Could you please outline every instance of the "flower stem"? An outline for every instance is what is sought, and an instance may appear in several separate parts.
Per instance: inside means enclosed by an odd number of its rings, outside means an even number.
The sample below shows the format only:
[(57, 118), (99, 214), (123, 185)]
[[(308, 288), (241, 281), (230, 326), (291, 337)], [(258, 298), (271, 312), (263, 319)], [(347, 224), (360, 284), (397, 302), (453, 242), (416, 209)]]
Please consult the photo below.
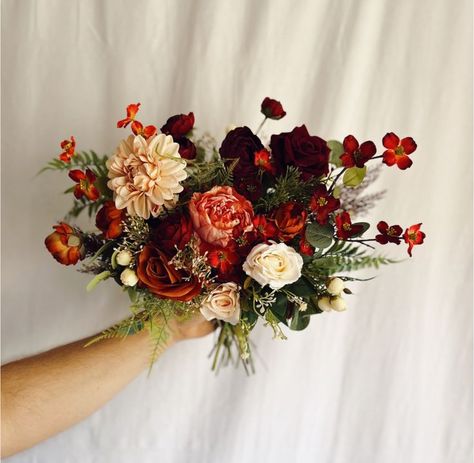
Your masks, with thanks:
[(340, 173), (336, 176), (328, 191), (328, 194), (332, 193), (332, 192), (334, 189), (338, 180), (343, 174), (346, 170), (346, 168), (343, 168)]
[(267, 119), (266, 115), (263, 120), (258, 127), (255, 133), (255, 135), (258, 135), (259, 131), (261, 130)]

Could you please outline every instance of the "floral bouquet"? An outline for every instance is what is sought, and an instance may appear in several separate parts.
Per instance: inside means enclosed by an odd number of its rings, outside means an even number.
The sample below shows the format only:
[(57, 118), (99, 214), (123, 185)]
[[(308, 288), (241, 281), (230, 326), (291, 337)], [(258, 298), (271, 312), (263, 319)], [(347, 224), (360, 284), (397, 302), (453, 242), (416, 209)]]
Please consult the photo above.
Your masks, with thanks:
[[(74, 184), (65, 192), (74, 194), (73, 207), (44, 242), (57, 262), (68, 266), (83, 261), (80, 271), (95, 275), (86, 289), (91, 290), (101, 281), (111, 278), (129, 294), (132, 316), (99, 334), (94, 340), (130, 335), (144, 329), (148, 329), (154, 343), (151, 364), (168, 334), (167, 324), (171, 318), (185, 319), (199, 312), (208, 320), (214, 320), (220, 329), (214, 350), (213, 369), (234, 359), (248, 370), (253, 370), (249, 336), (259, 319), (272, 328), (275, 337), (285, 339), (285, 328), (301, 330), (307, 327), (313, 314), (346, 310), (345, 294), (352, 294), (347, 283), (358, 279), (346, 272), (395, 262), (373, 252), (373, 244), (407, 244), (410, 257), (414, 246), (423, 243), (425, 235), (418, 224), (405, 228), (379, 220), (376, 231), (367, 236), (370, 224), (353, 219), (366, 212), (385, 192), (366, 194), (366, 187), (376, 179), (382, 164), (404, 170), (412, 165), (411, 155), (418, 147), (411, 137), (401, 138), (389, 132), (382, 138), (383, 152), (380, 156), (373, 141), (360, 142), (350, 134), (341, 142), (310, 135), (305, 125), (264, 139), (257, 135), (267, 119), (282, 119), (286, 114), (280, 102), (266, 97), (260, 107), (265, 118), (255, 133), (247, 126), (231, 128), (219, 147), (210, 135), (195, 136), (193, 113), (172, 116), (158, 131), (154, 125), (145, 126), (137, 119), (140, 103), (128, 105), (126, 118), (117, 123), (118, 128), (131, 128), (132, 134), (122, 140), (112, 156), (99, 156), (94, 152), (77, 152), (74, 136), (61, 143), (62, 153), (42, 170), (65, 170)], [(68, 223), (84, 211), (95, 217), (96, 231), (84, 231)], [(369, 172), (366, 164), (383, 161)]]

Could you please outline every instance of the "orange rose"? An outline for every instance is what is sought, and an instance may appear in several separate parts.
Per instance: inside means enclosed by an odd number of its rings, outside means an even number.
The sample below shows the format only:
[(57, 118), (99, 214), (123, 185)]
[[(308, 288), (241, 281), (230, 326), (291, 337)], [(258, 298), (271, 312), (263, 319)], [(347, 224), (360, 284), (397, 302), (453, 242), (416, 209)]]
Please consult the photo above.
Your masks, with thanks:
[(194, 193), (189, 204), (189, 209), (194, 228), (196, 232), (202, 240), (215, 246), (226, 247), (234, 236), (239, 236), (244, 233), (252, 231), (254, 227), (252, 220), (254, 215), (252, 205), (248, 200), (238, 193), (231, 186), (216, 186), (205, 193)]
[(122, 223), (125, 218), (125, 210), (120, 210), (116, 208), (113, 201), (106, 201), (103, 206), (98, 212), (96, 216), (96, 224), (97, 228), (103, 232), (106, 239), (114, 239), (118, 237), (122, 234)]
[(169, 262), (165, 254), (154, 245), (146, 245), (140, 253), (138, 258), (137, 273), (141, 286), (145, 287), (152, 293), (161, 298), (165, 298), (182, 301), (189, 301), (199, 294), (201, 290), (201, 285), (198, 279), (194, 276), (190, 276), (181, 271), (176, 270)]
[(292, 202), (288, 202), (279, 206), (279, 208), (271, 215), (278, 230), (278, 237), (284, 241), (289, 241), (297, 235), (303, 232), (307, 217), (307, 213), (302, 205)]
[(62, 221), (61, 223), (53, 227), (55, 231), (46, 237), (45, 244), (49, 251), (57, 261), (64, 265), (73, 265), (84, 258), (84, 248), (81, 236), (75, 232), (73, 228)]

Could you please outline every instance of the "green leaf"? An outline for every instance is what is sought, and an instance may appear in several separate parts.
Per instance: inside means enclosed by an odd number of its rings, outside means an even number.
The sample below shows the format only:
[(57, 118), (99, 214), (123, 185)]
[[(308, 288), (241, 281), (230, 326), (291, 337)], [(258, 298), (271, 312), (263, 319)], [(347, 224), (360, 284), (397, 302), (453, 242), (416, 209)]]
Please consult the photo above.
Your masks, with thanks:
[(287, 301), (287, 296), (283, 293), (278, 292), (276, 295), (276, 302), (271, 306), (271, 311), (277, 319), (287, 325), (287, 321), (286, 316), (288, 300)]
[(316, 223), (312, 223), (307, 226), (306, 231), (306, 240), (314, 247), (318, 249), (323, 249), (328, 247), (332, 244), (334, 231), (332, 226), (328, 224), (323, 226)]
[(91, 292), (97, 285), (97, 284), (106, 279), (110, 277), (111, 273), (110, 271), (104, 271), (94, 277), (88, 284), (86, 288), (86, 292)]
[(301, 277), (297, 282), (290, 285), (287, 288), (289, 291), (297, 296), (305, 298), (315, 294), (315, 290), (312, 284), (305, 278)]
[(289, 327), (292, 330), (299, 331), (305, 329), (309, 324), (310, 320), (310, 316), (308, 315), (304, 315), (304, 313), (297, 310), (296, 310), (291, 320)]
[(342, 167), (342, 161), (341, 163), (340, 157), (344, 152), (344, 148), (342, 143), (336, 140), (329, 140), (328, 142), (327, 140), (327, 145), (330, 149), (331, 150), (330, 157), (330, 162), (338, 167)]
[(363, 168), (353, 167), (346, 170), (343, 176), (343, 182), (346, 187), (355, 187), (361, 184), (364, 179), (366, 174), (367, 168), (365, 165)]

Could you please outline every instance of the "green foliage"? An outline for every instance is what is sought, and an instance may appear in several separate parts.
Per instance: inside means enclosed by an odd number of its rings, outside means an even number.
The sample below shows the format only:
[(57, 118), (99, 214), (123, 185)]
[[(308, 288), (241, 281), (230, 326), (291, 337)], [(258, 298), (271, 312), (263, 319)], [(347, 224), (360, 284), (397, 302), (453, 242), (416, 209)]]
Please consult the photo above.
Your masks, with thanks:
[(331, 150), (330, 155), (330, 163), (334, 164), (337, 168), (342, 166), (342, 161), (341, 163), (340, 157), (344, 152), (344, 148), (342, 143), (336, 140), (329, 140), (328, 142), (327, 140), (327, 145), (330, 149)]
[(49, 170), (61, 171), (75, 169), (79, 169), (83, 170), (90, 168), (96, 173), (97, 177), (107, 177), (108, 169), (107, 171), (106, 162), (108, 158), (106, 155), (100, 156), (92, 150), (88, 152), (84, 151), (75, 153), (70, 162), (68, 163), (56, 158), (50, 161), (39, 173)]
[(306, 239), (311, 245), (317, 249), (324, 249), (328, 247), (332, 244), (334, 231), (333, 227), (329, 224), (325, 225), (321, 225), (315, 222), (313, 222), (306, 227), (306, 231), (305, 235)]
[(187, 161), (188, 165), (187, 170), (189, 174), (183, 185), (193, 192), (198, 191), (205, 191), (216, 185), (233, 185), (233, 172), (239, 160), (235, 159), (228, 162), (221, 159), (218, 153), (215, 153), (215, 159), (209, 162), (204, 161), (200, 162), (194, 161)]
[(365, 165), (363, 168), (353, 167), (347, 169), (344, 173), (343, 178), (343, 182), (346, 187), (356, 187), (362, 183), (365, 177), (367, 171), (367, 167)]

